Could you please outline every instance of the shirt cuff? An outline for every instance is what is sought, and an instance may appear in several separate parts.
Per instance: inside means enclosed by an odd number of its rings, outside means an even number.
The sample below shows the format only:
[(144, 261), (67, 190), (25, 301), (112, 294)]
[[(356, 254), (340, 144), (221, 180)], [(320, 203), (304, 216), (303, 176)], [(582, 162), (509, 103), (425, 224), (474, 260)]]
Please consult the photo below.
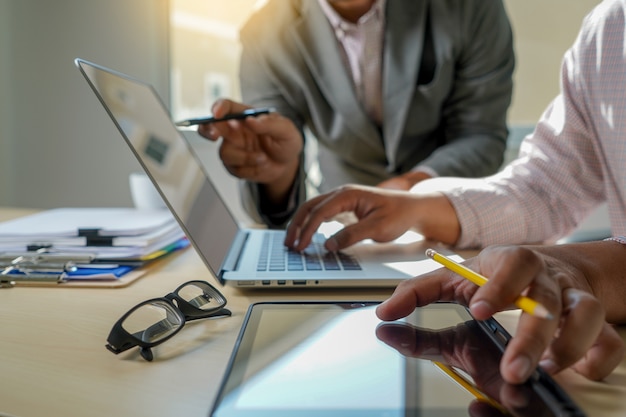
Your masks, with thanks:
[(604, 241), (613, 241), (619, 243), (623, 245), (626, 245), (626, 237), (624, 236), (616, 236), (612, 237), (604, 239)]
[(298, 192), (300, 180), (300, 174), (299, 171), (290, 191), (286, 204), (280, 207), (277, 207), (267, 202), (258, 188), (258, 184), (256, 185), (260, 203), (259, 206), (259, 213), (267, 225), (274, 227), (282, 227), (289, 221), (295, 212), (299, 205)]
[(422, 172), (427, 174), (431, 177), (434, 178), (439, 177), (439, 174), (433, 169), (427, 166), (423, 165), (419, 165), (410, 170), (412, 171), (410, 172)]

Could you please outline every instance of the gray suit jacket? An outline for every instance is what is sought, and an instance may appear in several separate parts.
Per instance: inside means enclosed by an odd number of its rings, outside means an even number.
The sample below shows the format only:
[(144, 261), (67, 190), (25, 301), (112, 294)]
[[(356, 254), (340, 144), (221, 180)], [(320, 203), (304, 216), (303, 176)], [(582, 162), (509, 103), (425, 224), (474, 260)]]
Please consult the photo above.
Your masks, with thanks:
[[(387, 0), (386, 5), (386, 22), (383, 63), (383, 126), (376, 126), (368, 117), (357, 98), (350, 75), (343, 63), (333, 31), (316, 0), (272, 0), (247, 22), (241, 32), (242, 50), (240, 78), (244, 103), (260, 107), (271, 106), (294, 121), (303, 132), (309, 131), (319, 142), (319, 162), (323, 179), (314, 185), (320, 193), (346, 183), (375, 184), (421, 165), (441, 176), (484, 176), (495, 172), (501, 166), (507, 138), (506, 115), (511, 98), (514, 63), (511, 28), (501, 0)], [(265, 207), (256, 184), (245, 184), (242, 201), (254, 218), (275, 226), (283, 226), (293, 212), (293, 206), (311, 196), (311, 188), (307, 193), (307, 168), (303, 162), (290, 208)]]

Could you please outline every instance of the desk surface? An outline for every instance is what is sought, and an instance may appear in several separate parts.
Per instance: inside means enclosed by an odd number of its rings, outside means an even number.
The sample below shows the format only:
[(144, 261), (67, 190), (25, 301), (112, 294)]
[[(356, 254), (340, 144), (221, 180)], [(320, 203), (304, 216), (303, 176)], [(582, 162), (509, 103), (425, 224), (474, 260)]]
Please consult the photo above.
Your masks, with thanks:
[[(385, 299), (392, 290), (261, 290), (244, 292), (234, 289), (222, 288), (234, 316), (226, 319), (191, 322), (175, 337), (155, 349), (155, 360), (150, 363), (143, 360), (136, 349), (115, 356), (104, 348), (106, 338), (114, 322), (132, 306), (147, 299), (164, 295), (188, 280), (201, 279), (216, 283), (193, 250), (188, 249), (157, 264), (142, 278), (126, 288), (113, 289), (55, 288), (14, 288), (0, 289), (0, 417), (4, 413), (17, 417), (96, 416), (169, 416), (206, 417), (216, 394), (247, 308), (252, 302), (272, 300), (346, 300), (376, 301)], [(590, 382), (568, 370), (556, 378), (589, 416), (626, 416), (626, 360), (605, 382)], [(1, 209), (0, 221), (30, 213), (22, 210)], [(507, 327), (514, 326), (515, 314), (505, 313), (497, 318)], [(626, 329), (620, 329), (622, 335), (626, 340)]]

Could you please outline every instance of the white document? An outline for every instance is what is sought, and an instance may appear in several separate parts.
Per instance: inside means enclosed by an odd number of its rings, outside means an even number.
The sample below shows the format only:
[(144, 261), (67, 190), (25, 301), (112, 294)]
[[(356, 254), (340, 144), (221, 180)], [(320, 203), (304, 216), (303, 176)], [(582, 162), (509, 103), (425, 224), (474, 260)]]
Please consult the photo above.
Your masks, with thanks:
[(118, 237), (127, 236), (136, 236), (156, 232), (160, 229), (167, 228), (171, 230), (172, 225), (176, 223), (169, 210), (140, 210), (132, 208), (59, 208), (45, 211), (6, 222), (0, 223), (0, 238), (19, 237), (32, 237), (36, 238), (57, 237), (78, 237), (80, 230), (92, 229), (97, 231), (98, 236)]

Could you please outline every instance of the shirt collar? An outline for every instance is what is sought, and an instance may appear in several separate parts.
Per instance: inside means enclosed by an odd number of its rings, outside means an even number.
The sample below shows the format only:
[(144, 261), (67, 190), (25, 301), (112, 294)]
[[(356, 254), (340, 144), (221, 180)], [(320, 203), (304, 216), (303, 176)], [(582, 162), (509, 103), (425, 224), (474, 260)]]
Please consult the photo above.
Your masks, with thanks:
[(357, 26), (363, 22), (373, 18), (384, 19), (384, 9), (387, 0), (376, 0), (370, 10), (360, 18), (356, 24), (347, 21), (340, 16), (328, 2), (327, 0), (318, 0), (321, 8), (331, 25), (335, 30), (340, 29), (344, 30), (351, 27)]

